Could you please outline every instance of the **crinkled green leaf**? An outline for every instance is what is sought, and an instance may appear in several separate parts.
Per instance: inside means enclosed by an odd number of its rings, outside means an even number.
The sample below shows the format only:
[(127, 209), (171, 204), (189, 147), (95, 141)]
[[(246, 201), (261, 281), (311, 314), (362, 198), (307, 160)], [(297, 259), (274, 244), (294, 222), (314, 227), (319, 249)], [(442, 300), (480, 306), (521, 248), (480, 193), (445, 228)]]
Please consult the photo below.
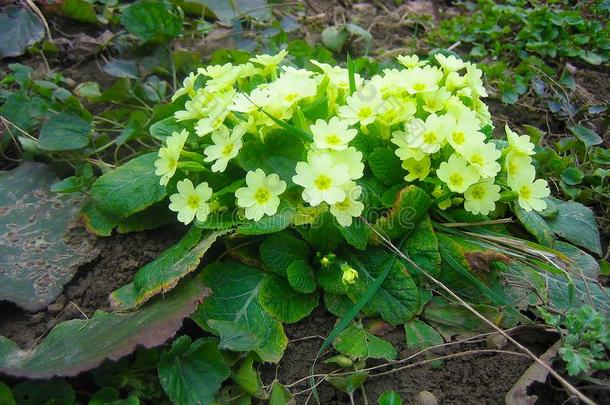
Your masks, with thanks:
[(24, 7), (18, 7), (10, 5), (5, 8), (0, 14), (0, 26), (3, 28), (0, 31), (0, 59), (8, 57), (16, 57), (22, 55), (28, 47), (43, 39), (45, 34), (43, 25), (39, 18), (30, 10)]
[[(473, 335), (488, 331), (492, 328), (484, 322), (461, 304), (453, 303), (438, 299), (430, 302), (425, 306), (421, 316), (428, 323), (436, 329), (442, 335), (447, 338), (457, 334), (464, 335)], [(497, 325), (501, 324), (503, 313), (493, 306), (478, 304), (472, 306), (486, 318)]]
[(298, 230), (301, 235), (308, 243), (314, 249), (322, 254), (325, 254), (332, 251), (341, 244), (344, 240), (343, 236), (340, 230), (341, 226), (337, 223), (332, 214), (328, 211), (325, 211), (316, 216), (315, 220), (309, 225), (298, 228)]
[(51, 117), (48, 121), (43, 124), (40, 132), (38, 145), (42, 149), (52, 151), (64, 151), (82, 149), (88, 145), (91, 131), (91, 124), (78, 116), (64, 113), (60, 113)]
[(389, 186), (404, 182), (403, 178), (404, 174), (404, 171), (401, 166), (401, 161), (391, 148), (375, 148), (373, 152), (368, 157), (368, 163), (375, 177), (381, 182)]
[(291, 287), (295, 290), (302, 293), (311, 293), (316, 290), (317, 284), (314, 275), (313, 269), (303, 260), (295, 260), (290, 264), (286, 270), (286, 277)]
[(220, 336), (220, 348), (238, 351), (245, 351), (254, 350), (264, 361), (277, 362), (281, 359), (288, 342), (283, 330), (282, 324), (276, 320), (266, 311), (262, 307), (259, 300), (259, 292), (268, 274), (259, 269), (231, 261), (214, 263), (204, 268), (204, 279), (207, 286), (212, 289), (213, 293), (211, 297), (205, 300), (192, 317), (195, 322), (203, 328), (214, 332)]
[(267, 269), (279, 275), (286, 276), (286, 270), (291, 263), (296, 260), (307, 260), (309, 253), (308, 245), (303, 241), (293, 236), (287, 232), (280, 232), (267, 237), (260, 246), (260, 256)]
[(396, 349), (389, 342), (377, 337), (368, 331), (360, 324), (352, 324), (347, 328), (334, 340), (333, 345), (337, 351), (343, 354), (354, 358), (365, 359), (369, 358), (378, 359), (392, 360), (396, 359), (397, 355)]
[(170, 350), (165, 351), (161, 355), (158, 367), (159, 380), (164, 390), (174, 404), (195, 405), (207, 405), (212, 404), (216, 394), (220, 389), (223, 381), (229, 377), (230, 369), (215, 342), (204, 339), (199, 339), (193, 342), (188, 336), (182, 336), (175, 340)]
[[(364, 307), (365, 314), (370, 315), (380, 314), (383, 319), (392, 324), (399, 324), (407, 322), (414, 317), (419, 310), (420, 295), (417, 287), (407, 270), (401, 262), (395, 261), (388, 275), (371, 299)], [(364, 294), (377, 277), (383, 272), (385, 265), (392, 255), (381, 248), (370, 248), (363, 252), (349, 255), (346, 260), (359, 274), (354, 284), (348, 287), (347, 294), (352, 301), (356, 302), (360, 296)]]
[(281, 200), (278, 211), (274, 216), (266, 216), (258, 221), (248, 221), (238, 227), (238, 232), (244, 235), (259, 235), (277, 233), (287, 228), (292, 223), (296, 213), (295, 208), (284, 200)]
[(195, 310), (197, 303), (207, 295), (209, 291), (203, 286), (202, 277), (199, 275), (181, 284), (162, 297), (158, 297), (136, 311), (124, 314), (118, 314), (98, 311), (90, 318), (85, 320), (77, 319), (63, 322), (58, 325), (33, 349), (21, 350), (13, 341), (0, 336), (0, 373), (21, 377), (34, 378), (48, 378), (54, 376), (74, 376), (82, 372), (99, 366), (105, 359), (116, 360), (131, 353), (139, 345), (150, 348), (162, 344), (181, 327), (183, 318), (188, 316)]
[(525, 229), (534, 236), (539, 243), (545, 246), (552, 247), (554, 246), (555, 240), (554, 233), (545, 220), (535, 211), (526, 211), (517, 204), (514, 204), (513, 211)]
[(259, 294), (259, 299), (262, 307), (277, 319), (284, 323), (293, 323), (302, 319), (311, 313), (318, 305), (319, 294), (316, 292), (306, 294), (295, 291), (284, 278), (275, 275), (271, 275), (263, 281)]
[(370, 233), (368, 225), (358, 218), (354, 218), (353, 224), (348, 227), (339, 227), (339, 230), (343, 236), (346, 242), (357, 249), (362, 250), (366, 249)]
[(14, 170), (0, 173), (0, 301), (8, 300), (31, 311), (39, 311), (54, 301), (62, 291), (65, 284), (71, 280), (80, 266), (95, 258), (99, 252), (87, 238), (80, 239), (77, 243), (70, 242), (66, 237), (69, 229), (73, 224), (82, 203), (82, 197), (71, 195), (59, 195), (50, 191), (51, 185), (57, 182), (58, 178), (47, 165), (40, 163), (24, 162)]
[(347, 312), (355, 304), (345, 295), (334, 294), (324, 291), (324, 302), (326, 307), (329, 312), (338, 317), (343, 317)]
[(206, 252), (217, 239), (229, 231), (210, 231), (202, 235), (202, 230), (193, 226), (186, 235), (176, 244), (169, 248), (153, 261), (141, 268), (136, 274), (132, 282), (115, 291), (109, 296), (113, 309), (121, 311), (136, 308), (157, 294), (169, 291), (185, 276), (197, 268), (201, 259)]
[(170, 10), (167, 4), (159, 1), (147, 0), (140, 0), (124, 9), (121, 15), (121, 23), (130, 33), (134, 34), (144, 41), (157, 41), (162, 42), (178, 36), (182, 33), (182, 21), (180, 17)]
[[(439, 332), (426, 323), (418, 319), (414, 319), (404, 325), (407, 348), (417, 351), (425, 349), (432, 346), (441, 345), (445, 342)], [(442, 360), (435, 360), (430, 363), (434, 366), (438, 366), (442, 364)], [(425, 356), (428, 359), (432, 357), (431, 353), (426, 353)]]
[[(441, 259), (438, 247), (438, 241), (429, 218), (427, 214), (416, 226), (414, 230), (404, 243), (402, 250), (412, 261), (429, 274), (436, 277), (440, 274)], [(404, 263), (412, 276), (421, 276), (419, 270), (406, 260)]]
[(143, 210), (166, 197), (166, 189), (159, 184), (159, 177), (154, 174), (155, 170), (154, 162), (157, 158), (157, 153), (149, 153), (133, 159), (121, 166), (103, 175), (96, 180), (91, 189), (91, 198), (97, 209), (120, 218), (124, 218)]
[(383, 217), (376, 221), (374, 228), (377, 232), (371, 232), (372, 240), (378, 244), (381, 243), (381, 238), (376, 234), (379, 233), (384, 237), (392, 240), (404, 235), (410, 234), (426, 213), (432, 202), (427, 193), (414, 185), (410, 185), (401, 190), (397, 196), (393, 207)]

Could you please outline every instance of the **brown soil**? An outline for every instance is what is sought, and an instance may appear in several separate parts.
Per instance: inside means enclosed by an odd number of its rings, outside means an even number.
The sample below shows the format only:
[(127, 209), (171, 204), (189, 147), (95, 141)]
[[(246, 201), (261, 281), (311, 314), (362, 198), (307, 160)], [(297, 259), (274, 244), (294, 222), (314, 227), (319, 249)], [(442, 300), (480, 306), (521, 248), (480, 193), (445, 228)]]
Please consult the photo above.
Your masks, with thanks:
[[(365, 390), (369, 403), (377, 403), (378, 396), (389, 389), (398, 392), (405, 404), (415, 403), (415, 397), (421, 390), (427, 390), (433, 393), (441, 404), (496, 404), (503, 403), (505, 394), (532, 362), (520, 356), (497, 354), (476, 354), (447, 360), (439, 369), (425, 365), (399, 371), (379, 377), (369, 377), (365, 383)], [(276, 377), (282, 384), (291, 384), (309, 375), (312, 362), (322, 343), (322, 336), (327, 336), (334, 325), (335, 318), (318, 309), (312, 316), (296, 324), (286, 326), (286, 333), (291, 341), (280, 364), (263, 366), (262, 375), (265, 383), (270, 383)], [(348, 395), (334, 388), (330, 383), (324, 382), (317, 388), (321, 404), (350, 404)], [(399, 327), (384, 336), (397, 350), (400, 358), (405, 358), (414, 352), (406, 348), (403, 328)], [(451, 351), (447, 350), (435, 353), (441, 355), (485, 348), (481, 343), (455, 346)], [(309, 384), (306, 380), (290, 388), (293, 393), (309, 389)], [(315, 373), (328, 372), (333, 370), (319, 361)], [(297, 404), (305, 404), (309, 390), (296, 396)], [(363, 403), (362, 393), (358, 391), (353, 395), (357, 404)], [(386, 368), (372, 371), (372, 374), (390, 369)], [(414, 360), (419, 362), (425, 358), (420, 357)], [(371, 362), (367, 366), (378, 364)]]
[(13, 340), (22, 348), (29, 348), (44, 334), (60, 322), (71, 319), (89, 317), (98, 309), (107, 311), (111, 308), (107, 297), (114, 290), (130, 282), (139, 268), (156, 257), (162, 251), (178, 240), (180, 230), (168, 227), (159, 230), (115, 236), (99, 239), (97, 245), (101, 253), (96, 260), (81, 267), (73, 280), (55, 302), (44, 311), (36, 313), (30, 313), (6, 302), (0, 302), (0, 334)]

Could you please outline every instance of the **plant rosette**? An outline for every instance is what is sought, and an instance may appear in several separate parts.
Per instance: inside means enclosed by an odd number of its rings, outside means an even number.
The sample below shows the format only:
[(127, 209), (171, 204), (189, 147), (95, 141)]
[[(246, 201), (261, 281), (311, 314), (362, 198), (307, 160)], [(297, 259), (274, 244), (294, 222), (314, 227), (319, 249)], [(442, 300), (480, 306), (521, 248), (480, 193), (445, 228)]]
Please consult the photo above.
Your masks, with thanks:
[(170, 198), (170, 208), (182, 223), (207, 223), (213, 215), (237, 211), (236, 220), (260, 221), (287, 207), (298, 210), (319, 208), (318, 214), (328, 210), (340, 226), (349, 227), (365, 211), (366, 180), (371, 174), (385, 184), (397, 177), (395, 161), (406, 185), (412, 183), (427, 191), (441, 209), (459, 205), (472, 214), (488, 215), (496, 210), (498, 201), (514, 200), (525, 212), (545, 210), (550, 192), (546, 180), (537, 179), (531, 157), (535, 148), (528, 135), (519, 135), (506, 126), (506, 139), (491, 139), (492, 126), (488, 108), (482, 99), (487, 96), (481, 79), (482, 73), (476, 66), (452, 56), (437, 54), (432, 62), (422, 61), (416, 56), (399, 56), (400, 68), (387, 69), (367, 79), (347, 69), (311, 60), (311, 69), (296, 68), (284, 62), (288, 52), (282, 51), (275, 55), (258, 55), (246, 63), (208, 66), (190, 74), (171, 100), (178, 105), (172, 123), (186, 128), (167, 137), (155, 164), (161, 185), (176, 191)]

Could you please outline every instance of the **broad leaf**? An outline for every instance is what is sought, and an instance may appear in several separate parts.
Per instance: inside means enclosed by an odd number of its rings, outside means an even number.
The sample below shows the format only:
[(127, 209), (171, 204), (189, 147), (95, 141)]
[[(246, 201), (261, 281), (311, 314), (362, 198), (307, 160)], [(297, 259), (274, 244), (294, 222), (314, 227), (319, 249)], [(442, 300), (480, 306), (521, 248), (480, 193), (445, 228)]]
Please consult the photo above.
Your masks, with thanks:
[[(415, 316), (419, 310), (420, 296), (417, 286), (402, 263), (396, 260), (388, 275), (371, 299), (364, 307), (364, 312), (368, 315), (380, 314), (383, 319), (392, 324), (399, 324), (407, 322)], [(379, 248), (369, 248), (365, 252), (349, 255), (346, 261), (358, 271), (359, 275), (355, 283), (348, 288), (347, 294), (352, 301), (356, 302), (360, 296), (364, 294), (377, 277), (383, 272), (385, 263), (391, 258), (390, 254)]]
[(587, 148), (591, 146), (598, 145), (603, 142), (602, 138), (596, 133), (590, 129), (583, 126), (573, 126), (568, 129), (578, 138), (578, 139), (584, 143)]
[(63, 0), (61, 4), (61, 14), (73, 19), (79, 21), (92, 24), (97, 24), (98, 20), (92, 4), (84, 0)]
[(12, 341), (0, 336), (0, 373), (21, 377), (34, 378), (48, 378), (54, 376), (74, 376), (84, 371), (97, 367), (106, 359), (116, 360), (131, 353), (139, 345), (150, 348), (162, 344), (181, 327), (183, 318), (188, 316), (195, 310), (197, 303), (207, 295), (200, 274), (177, 287), (163, 297), (159, 297), (137, 311), (125, 314), (118, 314), (98, 311), (88, 320), (71, 320), (58, 324), (41, 343), (32, 349), (22, 350)]
[(51, 151), (64, 151), (81, 149), (85, 147), (89, 144), (89, 140), (91, 129), (91, 124), (79, 117), (71, 114), (61, 113), (51, 117), (42, 127), (39, 138), (39, 148)]
[(555, 242), (555, 238), (552, 230), (542, 217), (536, 211), (526, 211), (517, 204), (513, 204), (513, 211), (525, 229), (534, 236), (539, 243), (545, 246), (553, 247)]
[(394, 391), (386, 391), (379, 396), (378, 400), (378, 404), (381, 405), (402, 405), (403, 403), (401, 399), (400, 394)]
[(298, 228), (298, 231), (311, 247), (322, 254), (329, 253), (339, 246), (344, 240), (342, 233), (340, 230), (341, 226), (336, 221), (333, 216), (329, 211), (325, 211), (316, 216), (315, 220), (309, 225)]
[[(71, 280), (80, 266), (94, 259), (99, 253), (86, 237), (71, 241), (66, 238), (68, 231), (73, 223), (82, 203), (82, 198), (71, 195), (58, 195), (50, 191), (50, 186), (59, 180), (47, 165), (40, 163), (24, 162), (14, 170), (0, 173), (0, 255), (0, 301), (7, 300), (31, 311), (39, 311), (54, 301), (62, 291), (65, 284)], [(73, 231), (73, 235), (78, 236), (78, 232)]]
[(257, 19), (266, 19), (270, 14), (266, 0), (236, 0), (229, 2), (222, 0), (199, 0), (199, 2), (203, 4), (219, 19), (226, 22), (230, 22), (234, 19), (246, 16)]
[(43, 39), (45, 34), (43, 25), (39, 18), (31, 11), (26, 7), (7, 6), (0, 14), (0, 27), (3, 27), (0, 31), (0, 59), (8, 57), (16, 57), (22, 55), (28, 47)]
[(403, 176), (404, 171), (401, 166), (401, 161), (391, 148), (376, 148), (368, 157), (368, 163), (375, 177), (381, 182), (390, 186), (400, 183), (404, 183)]
[(163, 352), (158, 365), (159, 380), (163, 388), (173, 403), (188, 405), (206, 405), (212, 403), (216, 394), (220, 389), (223, 381), (229, 377), (230, 369), (218, 348), (217, 344), (212, 341), (204, 339), (199, 339), (191, 343), (191, 339), (187, 336), (182, 336), (175, 340), (170, 350)]
[[(441, 345), (444, 343), (443, 337), (436, 330), (426, 323), (418, 319), (414, 319), (404, 325), (407, 348), (417, 351), (425, 349), (432, 346)], [(442, 360), (436, 360), (431, 363), (435, 366), (442, 364)], [(430, 353), (426, 353), (426, 359), (431, 357)]]
[[(475, 335), (478, 333), (489, 331), (491, 327), (465, 307), (457, 303), (451, 303), (441, 299), (431, 300), (425, 307), (421, 317), (447, 339), (456, 334), (465, 335)], [(471, 305), (486, 318), (497, 325), (501, 324), (503, 315), (501, 311), (493, 306), (483, 305)]]
[(388, 342), (382, 339), (377, 337), (368, 331), (360, 324), (352, 324), (346, 329), (334, 340), (333, 345), (337, 351), (343, 354), (354, 358), (365, 359), (369, 358), (378, 359), (392, 360), (396, 359), (397, 355), (396, 349)]
[(201, 259), (217, 238), (229, 231), (211, 231), (202, 236), (202, 230), (193, 226), (182, 240), (165, 251), (156, 259), (143, 267), (137, 272), (132, 282), (115, 291), (109, 296), (113, 309), (122, 311), (140, 306), (155, 295), (169, 291), (177, 284), (179, 280), (197, 268)]
[(319, 296), (317, 292), (306, 294), (293, 290), (285, 279), (275, 275), (271, 275), (264, 280), (259, 293), (259, 299), (262, 307), (280, 321), (284, 323), (293, 323), (302, 319), (313, 311), (318, 305)]
[(296, 291), (303, 293), (309, 293), (314, 292), (317, 286), (313, 269), (303, 260), (295, 260), (290, 264), (286, 270), (286, 277), (291, 287)]
[(592, 210), (577, 202), (565, 202), (551, 197), (552, 202), (558, 209), (558, 213), (553, 217), (546, 220), (552, 230), (559, 236), (598, 255), (602, 254), (600, 237), (595, 218)]
[[(405, 242), (401, 250), (416, 264), (422, 269), (432, 276), (437, 277), (440, 273), (441, 259), (438, 247), (438, 242), (429, 217), (426, 215), (417, 225), (412, 233)], [(420, 276), (420, 272), (417, 268), (407, 261), (403, 261), (412, 276)]]
[(231, 261), (214, 263), (204, 268), (204, 279), (207, 286), (212, 289), (213, 293), (198, 309), (192, 317), (194, 321), (203, 328), (214, 332), (220, 336), (220, 348), (238, 351), (254, 350), (264, 361), (277, 362), (281, 359), (288, 342), (283, 330), (282, 324), (265, 311), (260, 304), (259, 298), (259, 292), (268, 275), (259, 269), (247, 266)]
[(145, 42), (152, 41), (157, 41), (162, 42), (181, 35), (182, 29), (182, 19), (168, 9), (168, 5), (161, 2), (155, 1), (142, 0), (128, 6), (121, 14), (121, 22), (128, 31), (137, 36)]
[(98, 209), (112, 215), (123, 218), (127, 217), (144, 209), (164, 199), (166, 195), (166, 189), (159, 184), (159, 177), (154, 174), (155, 169), (154, 162), (157, 157), (157, 153), (150, 153), (135, 158), (116, 169), (103, 175), (94, 182), (91, 191), (91, 199)]
[(339, 227), (339, 230), (343, 236), (346, 242), (357, 249), (362, 250), (366, 249), (367, 243), (370, 236), (369, 226), (360, 219), (355, 217), (352, 225), (348, 227)]
[(249, 221), (243, 224), (238, 227), (238, 233), (245, 235), (259, 235), (276, 233), (286, 229), (293, 221), (296, 211), (294, 207), (285, 201), (282, 200), (276, 214), (272, 216), (266, 216), (258, 221)]
[(236, 371), (232, 373), (230, 378), (234, 382), (246, 392), (255, 397), (263, 399), (265, 395), (261, 378), (257, 370), (253, 367), (255, 355), (248, 355)]
[(432, 202), (430, 198), (426, 192), (416, 186), (410, 185), (399, 192), (393, 206), (385, 216), (381, 218), (375, 223), (374, 228), (377, 231), (371, 233), (372, 238), (377, 244), (381, 243), (381, 238), (376, 234), (378, 233), (382, 236), (391, 240), (395, 239), (401, 236), (410, 234), (426, 213)]
[(4, 383), (0, 380), (0, 403), (7, 405), (16, 405), (16, 403), (10, 388)]
[(307, 260), (309, 252), (307, 244), (301, 240), (296, 238), (287, 232), (280, 232), (272, 235), (266, 238), (260, 246), (260, 256), (267, 269), (279, 275), (286, 276), (286, 270), (291, 263), (296, 260)]

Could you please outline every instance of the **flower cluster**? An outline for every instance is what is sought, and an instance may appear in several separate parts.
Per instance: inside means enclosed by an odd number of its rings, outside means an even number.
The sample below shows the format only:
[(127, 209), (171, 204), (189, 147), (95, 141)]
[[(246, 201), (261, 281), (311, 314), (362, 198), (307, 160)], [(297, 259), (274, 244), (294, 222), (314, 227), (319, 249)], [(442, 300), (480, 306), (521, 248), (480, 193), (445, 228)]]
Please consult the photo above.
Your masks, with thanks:
[[(398, 56), (398, 66), (366, 79), (343, 68), (311, 60), (311, 69), (298, 69), (285, 62), (287, 51), (282, 51), (275, 55), (259, 55), (242, 64), (213, 65), (190, 74), (171, 99), (182, 107), (173, 116), (176, 126), (187, 128), (168, 137), (155, 165), (162, 185), (172, 187), (171, 180), (179, 170), (181, 180), (177, 182), (177, 194), (172, 195), (170, 209), (176, 211), (181, 222), (205, 221), (210, 213), (223, 207), (212, 203), (218, 198), (206, 181), (192, 182), (219, 173), (241, 177), (240, 187), (232, 188), (233, 204), (247, 219), (257, 221), (277, 213), (282, 199), (290, 199), (291, 205), (319, 207), (330, 212), (341, 226), (348, 226), (364, 211), (362, 179), (368, 172), (365, 144), (373, 138), (377, 145), (391, 148), (403, 164), (405, 182), (425, 185), (442, 210), (460, 203), (470, 213), (486, 215), (495, 210), (499, 199), (514, 200), (526, 211), (546, 209), (545, 199), (550, 193), (546, 181), (536, 178), (532, 158), (534, 147), (528, 136), (520, 136), (506, 126), (506, 140), (491, 138), (491, 121), (488, 109), (482, 99), (487, 96), (482, 80), (482, 72), (474, 65), (452, 56), (437, 54), (429, 61), (413, 56)], [(286, 176), (245, 165), (239, 157), (246, 144), (254, 142), (264, 145), (268, 136), (280, 132), (302, 146), (302, 158), (281, 163), (290, 165), (293, 174)], [(286, 131), (287, 126), (305, 135), (301, 138)], [(265, 166), (274, 168), (275, 161)]]

